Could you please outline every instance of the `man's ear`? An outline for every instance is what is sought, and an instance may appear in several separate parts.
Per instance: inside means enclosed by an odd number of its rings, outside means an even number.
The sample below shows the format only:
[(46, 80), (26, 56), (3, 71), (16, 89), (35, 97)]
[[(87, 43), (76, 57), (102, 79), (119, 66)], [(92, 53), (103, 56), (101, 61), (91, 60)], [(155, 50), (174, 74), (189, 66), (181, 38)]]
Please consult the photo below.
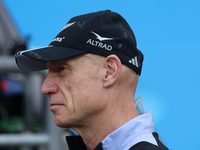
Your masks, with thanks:
[(118, 77), (121, 70), (121, 62), (119, 58), (115, 55), (110, 55), (105, 59), (104, 64), (104, 70), (105, 68), (104, 77), (104, 87), (108, 87), (114, 84)]

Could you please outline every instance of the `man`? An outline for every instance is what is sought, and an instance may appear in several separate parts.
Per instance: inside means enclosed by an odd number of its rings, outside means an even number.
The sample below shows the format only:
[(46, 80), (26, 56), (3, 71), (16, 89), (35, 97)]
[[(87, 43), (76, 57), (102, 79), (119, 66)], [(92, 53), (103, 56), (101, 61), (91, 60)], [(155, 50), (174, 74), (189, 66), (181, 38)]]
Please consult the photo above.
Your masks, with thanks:
[(67, 139), (70, 150), (123, 150), (168, 150), (159, 140), (157, 133), (155, 133), (153, 125), (151, 112), (138, 115), (134, 102), (134, 97), (139, 76), (141, 73), (143, 58), (143, 54), (137, 49), (135, 37), (130, 27), (123, 17), (116, 13), (107, 10), (83, 15), (72, 18), (64, 27), (52, 42), (47, 47), (31, 50), (22, 51), (16, 54), (16, 62), (21, 69), (29, 71), (35, 71), (47, 69), (49, 70), (41, 89), (42, 94), (49, 95), (50, 110), (54, 113), (54, 121), (57, 126), (67, 128), (71, 128), (78, 132), (80, 136), (67, 137)]

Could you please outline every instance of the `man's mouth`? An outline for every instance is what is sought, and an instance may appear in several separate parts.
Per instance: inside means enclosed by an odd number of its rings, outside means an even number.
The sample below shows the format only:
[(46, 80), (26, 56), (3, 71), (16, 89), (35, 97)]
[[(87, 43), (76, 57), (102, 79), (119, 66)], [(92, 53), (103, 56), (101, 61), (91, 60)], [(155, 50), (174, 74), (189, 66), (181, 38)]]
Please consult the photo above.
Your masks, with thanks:
[(58, 109), (64, 105), (62, 104), (50, 104), (51, 107), (50, 108), (51, 111), (54, 111)]

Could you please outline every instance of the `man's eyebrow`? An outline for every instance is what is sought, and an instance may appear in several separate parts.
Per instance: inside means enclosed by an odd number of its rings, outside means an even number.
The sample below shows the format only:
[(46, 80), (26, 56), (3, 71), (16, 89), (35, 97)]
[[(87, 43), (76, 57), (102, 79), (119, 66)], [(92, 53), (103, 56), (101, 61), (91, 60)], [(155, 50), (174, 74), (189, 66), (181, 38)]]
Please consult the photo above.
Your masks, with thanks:
[(48, 62), (47, 65), (48, 70), (50, 66), (51, 67), (53, 68), (61, 65), (67, 66), (65, 67), (69, 68), (72, 67), (68, 61), (66, 60), (60, 60), (62, 61)]
[(47, 68), (54, 67), (58, 66), (59, 65), (63, 64), (63, 62), (48, 62), (47, 64)]

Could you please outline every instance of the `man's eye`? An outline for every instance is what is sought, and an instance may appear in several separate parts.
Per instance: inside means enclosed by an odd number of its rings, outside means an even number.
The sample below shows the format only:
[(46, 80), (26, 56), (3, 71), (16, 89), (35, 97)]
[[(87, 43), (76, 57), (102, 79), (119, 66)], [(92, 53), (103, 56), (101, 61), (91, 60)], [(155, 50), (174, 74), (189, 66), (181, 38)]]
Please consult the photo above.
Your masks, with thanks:
[(66, 67), (60, 67), (59, 70), (62, 71), (66, 69)]

